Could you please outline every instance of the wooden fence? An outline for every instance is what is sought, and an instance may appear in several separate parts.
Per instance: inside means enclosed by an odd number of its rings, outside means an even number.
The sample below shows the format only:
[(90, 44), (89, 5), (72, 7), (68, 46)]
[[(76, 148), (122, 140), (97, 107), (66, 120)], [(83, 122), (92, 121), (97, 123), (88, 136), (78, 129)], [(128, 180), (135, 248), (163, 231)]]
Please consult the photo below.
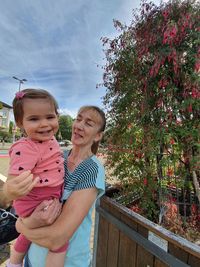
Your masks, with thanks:
[(96, 208), (96, 222), (94, 248), (93, 267), (169, 267), (200, 267), (200, 247), (178, 236), (158, 225), (153, 223), (136, 213), (116, 202), (107, 196), (103, 196)]

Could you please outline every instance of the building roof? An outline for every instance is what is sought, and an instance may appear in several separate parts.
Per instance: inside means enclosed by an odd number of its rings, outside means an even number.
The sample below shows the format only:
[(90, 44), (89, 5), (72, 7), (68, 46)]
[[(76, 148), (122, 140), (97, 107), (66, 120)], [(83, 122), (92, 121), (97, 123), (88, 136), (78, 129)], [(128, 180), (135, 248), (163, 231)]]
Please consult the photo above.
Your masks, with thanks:
[(2, 101), (0, 101), (1, 104), (2, 102), (3, 107), (9, 108), (12, 109), (12, 106), (11, 106), (7, 104)]

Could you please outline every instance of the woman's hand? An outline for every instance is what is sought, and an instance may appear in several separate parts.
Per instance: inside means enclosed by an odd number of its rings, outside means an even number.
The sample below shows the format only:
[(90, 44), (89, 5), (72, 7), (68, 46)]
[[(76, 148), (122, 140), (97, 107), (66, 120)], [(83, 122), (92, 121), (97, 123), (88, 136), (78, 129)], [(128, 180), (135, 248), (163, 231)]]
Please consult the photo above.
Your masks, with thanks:
[(62, 206), (58, 199), (53, 199), (51, 200), (45, 200), (39, 205), (36, 208), (30, 216), (26, 218), (21, 219), (21, 220), (26, 227), (31, 228), (36, 228), (48, 225), (51, 225), (57, 218), (60, 215)]
[(33, 178), (33, 174), (32, 176), (31, 171), (28, 170), (15, 177), (9, 178), (7, 180), (3, 186), (3, 190), (6, 197), (10, 200), (14, 200), (23, 196), (27, 195), (38, 182), (39, 180), (39, 178), (37, 176), (34, 180)]

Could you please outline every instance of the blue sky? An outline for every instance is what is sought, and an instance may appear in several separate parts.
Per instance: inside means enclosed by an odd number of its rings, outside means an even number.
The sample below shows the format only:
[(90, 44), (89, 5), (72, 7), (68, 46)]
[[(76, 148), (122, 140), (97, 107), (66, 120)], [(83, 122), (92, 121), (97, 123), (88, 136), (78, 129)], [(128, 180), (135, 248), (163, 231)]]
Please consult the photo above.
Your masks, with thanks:
[(113, 25), (113, 18), (130, 25), (132, 9), (139, 6), (139, 0), (41, 0), (8, 0), (1, 1), (0, 10), (0, 100), (10, 105), (19, 85), (17, 81), (11, 77), (14, 76), (27, 79), (28, 81), (22, 85), (22, 88), (44, 88), (54, 95), (58, 102), (60, 109), (63, 113), (74, 116), (81, 105), (90, 104), (97, 105), (103, 108), (102, 97), (105, 93), (105, 88), (100, 87), (97, 90), (95, 85), (102, 82), (102, 70), (96, 65), (102, 65), (104, 56), (102, 43), (100, 37), (113, 37), (118, 34)]

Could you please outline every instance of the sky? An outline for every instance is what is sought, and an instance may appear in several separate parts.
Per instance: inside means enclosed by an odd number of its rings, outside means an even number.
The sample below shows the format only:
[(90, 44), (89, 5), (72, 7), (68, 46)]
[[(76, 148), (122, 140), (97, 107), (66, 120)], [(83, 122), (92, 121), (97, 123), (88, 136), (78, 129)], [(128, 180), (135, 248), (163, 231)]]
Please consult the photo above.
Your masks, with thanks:
[(28, 88), (42, 88), (47, 90), (57, 99), (61, 114), (70, 114), (73, 118), (81, 105), (96, 105), (104, 109), (102, 98), (105, 94), (105, 87), (96, 88), (97, 84), (102, 83), (102, 78), (103, 70), (96, 65), (102, 66), (105, 63), (102, 43), (100, 37), (113, 37), (119, 34), (113, 26), (113, 19), (116, 19), (128, 25), (130, 24), (132, 15), (132, 9), (139, 6), (140, 0), (33, 0), (1, 0), (0, 9), (0, 100), (12, 106), (12, 100), (19, 87), (19, 82), (11, 77), (15, 76), (20, 79), (27, 79), (26, 83), (22, 84), (21, 89)]

